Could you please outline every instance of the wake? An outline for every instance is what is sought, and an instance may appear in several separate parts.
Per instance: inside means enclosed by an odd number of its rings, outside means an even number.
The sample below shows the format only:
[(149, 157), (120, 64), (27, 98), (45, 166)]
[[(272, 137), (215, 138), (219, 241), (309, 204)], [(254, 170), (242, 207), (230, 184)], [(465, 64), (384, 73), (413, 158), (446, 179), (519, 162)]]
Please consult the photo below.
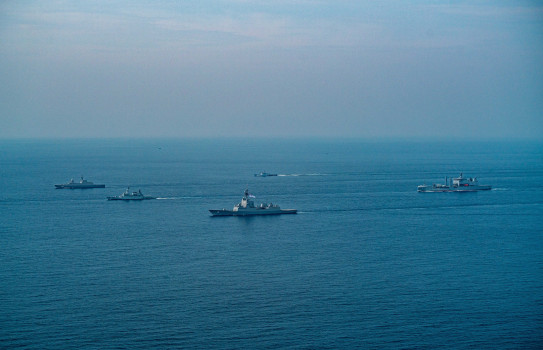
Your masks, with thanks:
[(276, 176), (285, 177), (290, 177), (307, 176), (328, 176), (329, 174), (314, 173), (310, 173), (308, 174), (279, 174)]

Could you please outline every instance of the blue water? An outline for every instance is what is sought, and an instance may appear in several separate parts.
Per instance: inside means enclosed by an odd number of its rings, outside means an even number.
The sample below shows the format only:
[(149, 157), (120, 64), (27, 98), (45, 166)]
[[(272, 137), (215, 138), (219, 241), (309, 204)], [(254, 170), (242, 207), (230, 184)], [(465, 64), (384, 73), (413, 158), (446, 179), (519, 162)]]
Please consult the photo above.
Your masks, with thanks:
[[(51, 349), (144, 349), (153, 348), (206, 349), (334, 349), (371, 348), (387, 349), (438, 348), (473, 349), (538, 349), (543, 345), (543, 144), (534, 142), (406, 142), (318, 140), (132, 140), (0, 141), (0, 348)], [(246, 186), (260, 200), (299, 210), (297, 215), (266, 217), (210, 217), (208, 209), (230, 208), (239, 201)], [(416, 193), (417, 184), (443, 183), (445, 177), (462, 173), (494, 187), (492, 191), (473, 193)], [(79, 190), (54, 190), (54, 185), (84, 175), (91, 181), (107, 184), (105, 189)], [(109, 202), (104, 198), (122, 193), (127, 185), (160, 199), (140, 202)], [(279, 177), (257, 178), (252, 175), (262, 171), (278, 173)]]

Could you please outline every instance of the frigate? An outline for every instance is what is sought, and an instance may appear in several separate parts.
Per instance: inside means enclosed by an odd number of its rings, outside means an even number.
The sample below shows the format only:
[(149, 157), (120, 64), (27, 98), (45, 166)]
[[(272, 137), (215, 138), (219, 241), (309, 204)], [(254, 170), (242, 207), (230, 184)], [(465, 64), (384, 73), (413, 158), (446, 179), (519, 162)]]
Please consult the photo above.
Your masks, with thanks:
[(57, 189), (79, 189), (100, 188), (105, 188), (105, 184), (95, 184), (92, 182), (85, 180), (82, 175), (81, 178), (79, 182), (75, 182), (73, 178), (68, 183), (64, 184), (55, 185), (56, 190)]
[(255, 177), (263, 177), (278, 176), (278, 174), (273, 173), (261, 172), (257, 174), (254, 174)]
[(109, 200), (118, 200), (131, 201), (135, 200), (138, 201), (143, 200), (156, 199), (155, 197), (147, 196), (143, 195), (141, 191), (141, 190), (131, 192), (129, 187), (128, 187), (125, 192), (118, 196), (108, 197), (106, 198)]

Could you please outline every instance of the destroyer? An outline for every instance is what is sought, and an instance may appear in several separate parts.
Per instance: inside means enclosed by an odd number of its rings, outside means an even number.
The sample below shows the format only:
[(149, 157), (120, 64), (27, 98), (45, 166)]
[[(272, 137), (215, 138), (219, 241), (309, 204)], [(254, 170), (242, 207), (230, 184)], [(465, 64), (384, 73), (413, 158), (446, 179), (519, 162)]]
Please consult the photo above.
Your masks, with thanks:
[(79, 182), (77, 184), (72, 178), (69, 183), (56, 185), (55, 186), (56, 189), (78, 189), (99, 188), (105, 188), (105, 184), (95, 184), (92, 182), (85, 180), (82, 176)]
[(128, 187), (124, 193), (118, 196), (111, 197), (107, 197), (108, 200), (120, 200), (129, 201), (134, 200), (138, 201), (143, 200), (155, 199), (155, 197), (148, 196), (144, 196), (141, 191), (141, 190), (130, 192), (130, 188)]
[(240, 203), (234, 206), (233, 210), (221, 209), (215, 209), (209, 210), (213, 216), (242, 216), (265, 215), (293, 214), (297, 213), (297, 209), (280, 209), (280, 207), (271, 203), (267, 204), (263, 203), (255, 207), (254, 201), (251, 199), (255, 197), (250, 194), (248, 190), (246, 189)]
[(486, 190), (491, 190), (491, 185), (479, 185), (477, 178), (464, 178), (462, 172), (459, 177), (449, 180), (447, 177), (445, 180), (445, 184), (434, 184), (431, 186), (421, 185), (417, 188), (418, 192), (470, 192)]

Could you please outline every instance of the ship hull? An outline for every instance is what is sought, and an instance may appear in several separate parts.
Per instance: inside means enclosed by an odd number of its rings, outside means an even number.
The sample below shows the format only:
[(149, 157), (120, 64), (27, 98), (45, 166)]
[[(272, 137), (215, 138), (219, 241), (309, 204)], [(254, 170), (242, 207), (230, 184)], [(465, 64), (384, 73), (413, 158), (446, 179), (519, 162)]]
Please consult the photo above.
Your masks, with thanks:
[(264, 209), (250, 210), (245, 211), (245, 210), (234, 211), (232, 210), (220, 209), (222, 210), (209, 210), (212, 216), (256, 216), (273, 215), (292, 214), (296, 214), (298, 210), (294, 209), (269, 210)]
[(418, 192), (425, 193), (433, 193), (454, 192), (471, 192), (484, 191), (491, 190), (491, 186), (478, 186), (474, 188), (467, 188), (469, 187), (463, 188), (460, 187), (456, 188), (434, 188), (430, 187), (426, 188), (420, 188), (419, 187)]
[(146, 200), (155, 199), (154, 197), (140, 198), (127, 198), (111, 197), (107, 197), (107, 200), (111, 200), (126, 201), (139, 201)]
[(103, 184), (83, 185), (76, 185), (66, 184), (63, 184), (59, 185), (55, 185), (55, 188), (58, 189), (81, 189), (100, 188), (105, 188), (105, 185)]

